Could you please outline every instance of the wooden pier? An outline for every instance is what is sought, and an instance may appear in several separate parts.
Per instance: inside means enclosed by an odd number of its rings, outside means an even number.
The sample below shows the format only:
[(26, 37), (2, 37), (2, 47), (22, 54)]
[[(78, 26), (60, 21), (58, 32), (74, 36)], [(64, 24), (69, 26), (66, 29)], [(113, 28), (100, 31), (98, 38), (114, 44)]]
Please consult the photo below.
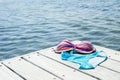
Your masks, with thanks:
[(45, 49), (34, 52), (28, 54), (13, 58), (6, 60), (0, 62), (0, 80), (120, 80), (120, 52), (118, 51), (113, 50), (106, 48), (98, 46), (95, 45), (96, 49), (99, 50), (103, 50), (108, 53), (108, 60), (104, 62), (98, 66), (94, 69), (88, 70), (82, 70), (78, 69), (78, 66), (74, 63), (67, 61), (61, 60), (60, 54), (58, 54), (54, 53), (53, 49), (51, 49), (55, 47), (52, 47)]

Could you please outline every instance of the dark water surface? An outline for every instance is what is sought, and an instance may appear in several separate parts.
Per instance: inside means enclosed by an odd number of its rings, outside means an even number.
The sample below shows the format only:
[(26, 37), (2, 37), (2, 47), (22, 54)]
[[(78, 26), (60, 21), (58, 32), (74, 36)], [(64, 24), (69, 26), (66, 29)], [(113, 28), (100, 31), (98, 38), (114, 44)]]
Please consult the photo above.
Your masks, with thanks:
[(0, 60), (1, 60), (17, 56), (24, 54), (41, 49), (47, 48), (51, 46), (55, 46), (58, 42), (65, 39), (74, 40), (87, 40), (92, 42), (95, 44), (113, 49), (118, 50), (120, 51), (120, 0), (0, 0)]

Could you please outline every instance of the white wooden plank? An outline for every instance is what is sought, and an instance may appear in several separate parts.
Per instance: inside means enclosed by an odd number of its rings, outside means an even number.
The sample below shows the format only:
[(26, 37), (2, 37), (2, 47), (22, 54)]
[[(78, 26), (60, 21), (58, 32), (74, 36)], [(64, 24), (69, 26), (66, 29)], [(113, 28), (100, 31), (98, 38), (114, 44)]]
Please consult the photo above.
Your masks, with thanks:
[(0, 64), (0, 80), (23, 80), (23, 79), (10, 70), (4, 66), (5, 65)]
[(19, 74), (21, 75), (28, 80), (60, 80), (58, 77), (54, 76), (51, 74), (42, 69), (37, 67), (30, 63), (22, 59), (18, 58), (12, 58), (14, 59), (10, 59), (3, 62), (3, 63), (15, 71)]
[(98, 50), (102, 50), (106, 52), (109, 58), (116, 60), (120, 62), (120, 51), (117, 51), (103, 47), (102, 47), (95, 45), (95, 48)]
[(42, 67), (43, 67), (48, 70), (61, 77), (65, 80), (90, 80), (88, 79), (93, 80), (98, 80), (94, 78), (82, 73), (78, 71), (75, 71), (75, 70), (68, 67), (55, 61), (45, 57), (44, 56), (33, 53), (33, 54), (26, 56), (23, 57), (28, 60), (29, 60), (29, 61), (34, 63)]
[(110, 59), (108, 59), (108, 60), (104, 62), (101, 64), (99, 65), (101, 66), (109, 69), (114, 71), (118, 73), (120, 73), (120, 62), (115, 61)]
[[(110, 79), (114, 80), (112, 79), (116, 80), (120, 80), (120, 75), (119, 77), (120, 74), (115, 72), (102, 67), (97, 67), (96, 69), (90, 70), (86, 70), (83, 72), (88, 72), (86, 73), (91, 74), (97, 77), (98, 77), (103, 80), (112, 80)], [(38, 51), (44, 55), (59, 61), (63, 63), (73, 67), (77, 69), (79, 68), (73, 63), (68, 61), (64, 61), (60, 59), (60, 55), (53, 52), (54, 51), (50, 48), (42, 50)], [(113, 63), (113, 65), (111, 62), (111, 66), (112, 65), (116, 66), (117, 65)], [(107, 75), (103, 76), (105, 75), (101, 75), (105, 73)], [(110, 77), (106, 76), (108, 75), (112, 77)], [(110, 63), (108, 64), (110, 65)], [(114, 77), (114, 75), (115, 75), (115, 76)]]
[(84, 72), (86, 72), (90, 74), (94, 75), (101, 78), (103, 80), (120, 80), (120, 74), (110, 70), (100, 67), (97, 67), (93, 70), (84, 70)]

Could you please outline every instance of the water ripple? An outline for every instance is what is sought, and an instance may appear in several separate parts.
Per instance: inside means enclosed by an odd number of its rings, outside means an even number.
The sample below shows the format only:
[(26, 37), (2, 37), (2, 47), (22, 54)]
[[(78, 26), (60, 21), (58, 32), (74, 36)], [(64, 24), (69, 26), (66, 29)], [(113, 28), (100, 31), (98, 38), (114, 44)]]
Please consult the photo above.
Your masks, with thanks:
[(95, 44), (113, 49), (118, 50), (120, 51), (120, 20), (120, 1), (118, 0), (108, 0), (110, 1), (100, 0), (96, 1), (90, 0), (60, 0), (53, 0), (55, 1), (47, 0), (3, 0), (1, 1), (0, 2), (0, 16), (1, 14), (0, 21), (0, 60), (1, 60), (13, 57), (24, 54), (41, 49), (42, 49), (57, 45), (58, 42), (65, 39), (74, 40), (88, 40), (94, 43)]

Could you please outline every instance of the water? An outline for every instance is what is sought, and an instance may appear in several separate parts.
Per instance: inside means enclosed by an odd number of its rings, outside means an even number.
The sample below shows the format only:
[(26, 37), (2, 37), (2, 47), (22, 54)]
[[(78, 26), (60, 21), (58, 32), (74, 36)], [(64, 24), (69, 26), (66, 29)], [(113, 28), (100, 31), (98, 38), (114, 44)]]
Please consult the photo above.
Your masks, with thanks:
[(60, 41), (65, 39), (74, 40), (87, 40), (92, 42), (95, 44), (113, 49), (120, 51), (120, 0), (0, 0), (0, 60), (2, 60), (17, 56), (31, 52), (41, 49), (47, 48), (53, 46), (54, 46)]

